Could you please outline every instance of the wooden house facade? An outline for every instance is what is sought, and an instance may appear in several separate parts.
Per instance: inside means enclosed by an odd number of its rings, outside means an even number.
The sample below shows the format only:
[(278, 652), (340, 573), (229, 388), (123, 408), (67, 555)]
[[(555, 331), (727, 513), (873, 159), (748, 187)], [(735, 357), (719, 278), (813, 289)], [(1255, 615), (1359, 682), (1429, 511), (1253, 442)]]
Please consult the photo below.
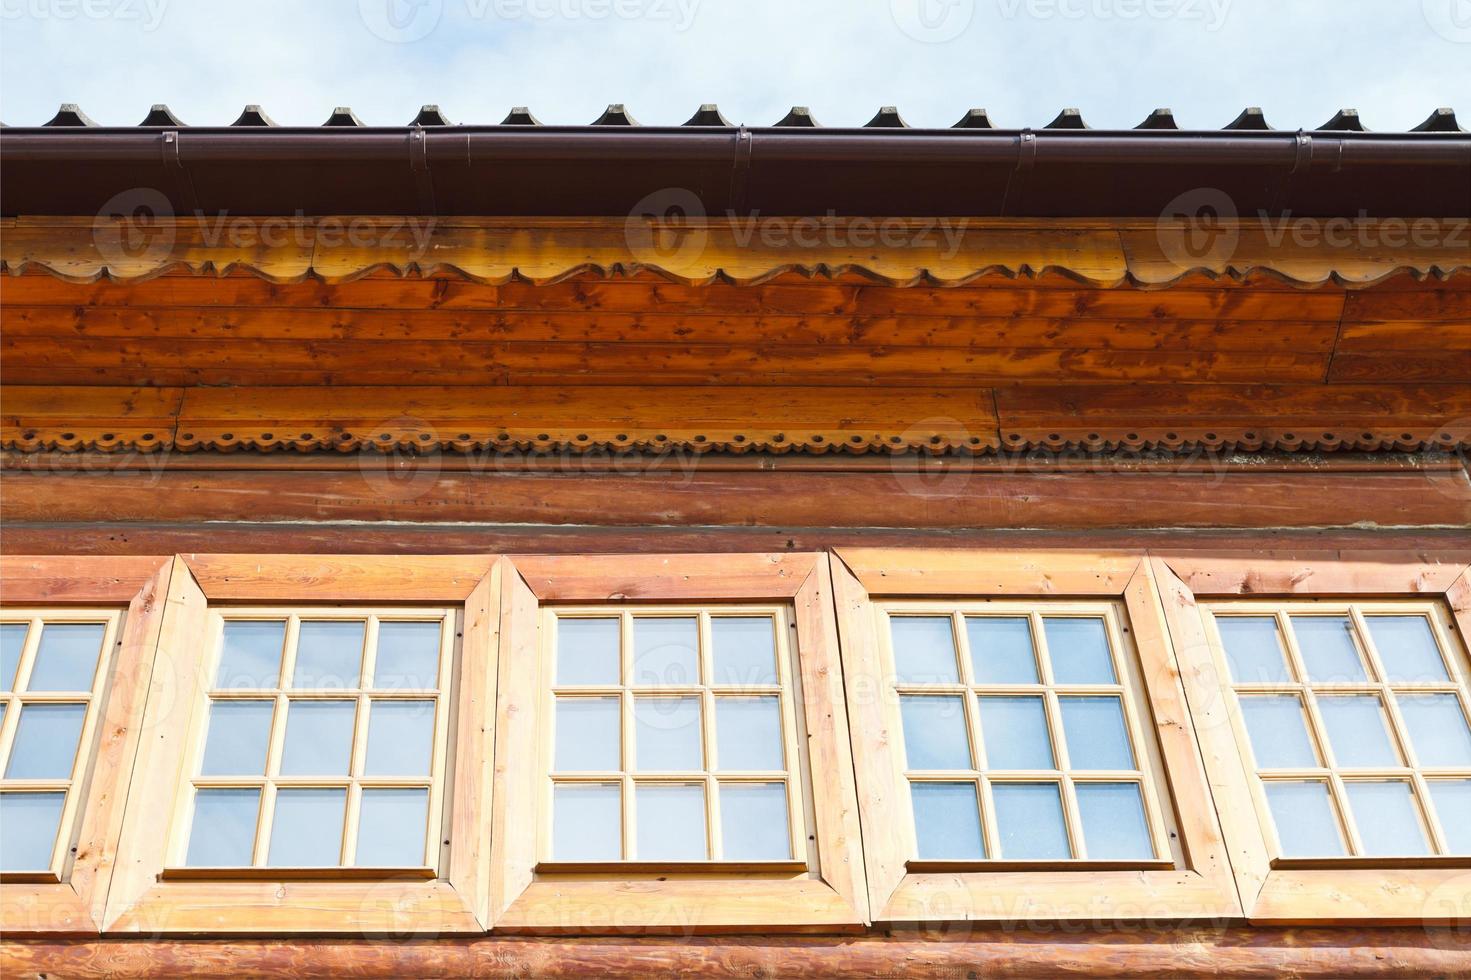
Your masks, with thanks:
[(824, 129), (798, 109), (772, 127), (734, 126), (708, 105), (682, 127), (641, 127), (618, 105), (587, 127), (544, 126), (520, 109), (498, 125), (452, 125), (432, 106), (405, 127), (367, 127), (341, 108), (320, 128), (277, 127), (255, 106), (230, 126), (186, 126), (160, 105), (136, 128), (99, 127), (68, 105), (49, 124), (0, 136), (0, 653), (0, 971), (20, 976), (1471, 976), (1471, 142), (1447, 109), (1408, 133), (1367, 132), (1350, 110), (1315, 131), (1276, 131), (1253, 109), (1220, 131), (1181, 131), (1162, 109), (1133, 131), (1093, 131), (1072, 111), (1037, 129), (999, 130), (977, 109), (950, 130), (911, 129), (890, 109), (861, 129)]

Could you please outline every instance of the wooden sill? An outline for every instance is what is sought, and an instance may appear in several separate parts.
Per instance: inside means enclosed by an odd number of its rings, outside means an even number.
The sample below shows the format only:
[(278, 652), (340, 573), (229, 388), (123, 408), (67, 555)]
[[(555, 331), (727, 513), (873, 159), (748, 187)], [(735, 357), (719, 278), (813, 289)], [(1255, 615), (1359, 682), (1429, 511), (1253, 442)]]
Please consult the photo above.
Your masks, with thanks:
[(1458, 868), (1471, 868), (1471, 855), (1431, 855), (1407, 857), (1333, 857), (1311, 858), (1276, 858), (1271, 861), (1270, 866), (1273, 870), (1348, 870), (1355, 869), (1376, 870)]
[(695, 861), (673, 862), (635, 861), (541, 861), (533, 868), (536, 874), (596, 874), (614, 876), (678, 874), (700, 874), (710, 876), (733, 876), (743, 874), (761, 874), (800, 873), (809, 871), (807, 862), (799, 860), (769, 861)]
[(436, 869), (428, 867), (404, 868), (329, 867), (315, 868), (241, 867), (216, 868), (199, 867), (165, 868), (158, 876), (159, 881), (337, 881), (348, 882), (417, 879), (431, 880), (439, 876)]
[(1085, 872), (1110, 871), (1172, 870), (1176, 868), (1174, 862), (1167, 860), (1133, 861), (1091, 860), (959, 860), (913, 859), (906, 862), (906, 871), (912, 874), (935, 873), (979, 873), (1025, 871), (1038, 872)]
[(61, 877), (52, 871), (46, 870), (44, 871), (8, 871), (0, 872), (0, 883), (10, 884), (15, 883), (61, 883)]

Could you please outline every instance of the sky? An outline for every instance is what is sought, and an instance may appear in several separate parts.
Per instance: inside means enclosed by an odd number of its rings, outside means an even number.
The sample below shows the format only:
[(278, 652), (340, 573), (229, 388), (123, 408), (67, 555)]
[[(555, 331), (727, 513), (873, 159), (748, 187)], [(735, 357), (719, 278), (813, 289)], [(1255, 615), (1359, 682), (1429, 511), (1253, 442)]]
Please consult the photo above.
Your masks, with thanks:
[(1131, 127), (1157, 107), (1170, 107), (1186, 128), (1220, 128), (1246, 106), (1260, 106), (1276, 129), (1316, 128), (1342, 107), (1355, 107), (1369, 129), (1404, 130), (1441, 105), (1460, 109), (1463, 128), (1471, 128), (1471, 0), (251, 0), (0, 0), (0, 119), (10, 125), (40, 125), (64, 102), (76, 102), (99, 124), (134, 125), (154, 103), (167, 103), (187, 124), (229, 124), (247, 103), (259, 103), (281, 125), (317, 125), (337, 106), (349, 106), (369, 125), (403, 125), (426, 103), (438, 104), (453, 122), (498, 123), (511, 106), (527, 105), (546, 124), (587, 124), (610, 103), (622, 103), (644, 125), (678, 125), (702, 103), (715, 102), (734, 123), (770, 125), (797, 103), (825, 125), (862, 125), (882, 105), (896, 105), (911, 126), (950, 126), (970, 107), (985, 107), (999, 127), (1043, 126), (1063, 107), (1077, 107), (1094, 128)]

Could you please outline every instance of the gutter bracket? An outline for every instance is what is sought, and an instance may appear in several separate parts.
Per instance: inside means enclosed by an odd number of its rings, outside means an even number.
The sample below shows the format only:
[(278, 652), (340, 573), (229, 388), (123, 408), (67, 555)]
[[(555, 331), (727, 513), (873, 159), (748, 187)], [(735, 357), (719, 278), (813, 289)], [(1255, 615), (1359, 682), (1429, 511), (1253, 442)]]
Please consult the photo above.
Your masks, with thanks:
[(748, 188), (753, 146), (753, 133), (742, 123), (735, 132), (735, 143), (729, 194), (729, 207), (734, 215), (743, 215), (747, 214), (749, 201)]
[(1018, 185), (1018, 191), (1024, 192), (1028, 178), (1035, 165), (1038, 139), (1037, 134), (1027, 127), (1018, 135), (1016, 163), (1012, 172), (1008, 176), (997, 214), (1003, 217), (1007, 215), (1008, 207), (1014, 185)]
[(425, 128), (419, 123), (409, 130), (409, 166), (415, 182), (420, 214), (437, 215), (437, 209), (434, 190), (427, 155), (427, 138)]
[(183, 205), (183, 209), (187, 214), (196, 215), (201, 213), (197, 200), (191, 176), (184, 167), (180, 154), (180, 133), (176, 130), (168, 130), (160, 134), (161, 163), (174, 193), (173, 197)]
[(1300, 128), (1294, 135), (1294, 154), (1292, 166), (1279, 183), (1273, 197), (1271, 210), (1274, 214), (1280, 212), (1285, 199), (1290, 200), (1293, 191), (1298, 184), (1311, 170), (1314, 151), (1313, 137)]

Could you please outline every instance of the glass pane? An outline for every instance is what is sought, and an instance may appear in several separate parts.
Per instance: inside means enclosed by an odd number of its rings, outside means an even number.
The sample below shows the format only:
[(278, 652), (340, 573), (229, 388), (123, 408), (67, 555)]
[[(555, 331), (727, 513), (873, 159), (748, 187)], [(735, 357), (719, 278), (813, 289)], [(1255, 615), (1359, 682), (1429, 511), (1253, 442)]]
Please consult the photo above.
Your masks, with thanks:
[(1043, 700), (1040, 696), (1023, 697), (983, 697), (979, 698), (986, 767), (993, 770), (1054, 769), (1055, 765)]
[(1000, 842), (1000, 858), (1013, 860), (1046, 859), (1067, 859), (1071, 857), (1058, 785), (1054, 783), (992, 783), (992, 789)]
[(1104, 622), (1101, 618), (1045, 617), (1044, 628), (1055, 682), (1060, 684), (1115, 683), (1115, 676)]
[(0, 871), (44, 871), (50, 869), (66, 794), (58, 792), (39, 793), (0, 793)]
[(890, 620), (894, 661), (897, 679), (903, 683), (957, 683), (959, 678), (951, 619), (943, 616), (892, 616)]
[(355, 865), (371, 867), (419, 867), (425, 865), (425, 842), (427, 823), (428, 790), (415, 788), (364, 788), (361, 798)]
[(372, 687), (382, 690), (428, 690), (437, 688), (441, 638), (441, 622), (427, 622), (380, 621)]
[(1134, 783), (1103, 783), (1077, 782), (1075, 786), (1087, 855), (1089, 860), (1149, 860), (1155, 857), (1143, 805), (1140, 786)]
[(1274, 616), (1223, 616), (1216, 619), (1232, 681), (1239, 683), (1266, 683), (1287, 682), (1291, 680)]
[(277, 790), (271, 836), (268, 864), (275, 867), (326, 867), (339, 865), (346, 793), (342, 788), (283, 789)]
[(1265, 784), (1267, 798), (1284, 857), (1340, 856), (1346, 853), (1340, 827), (1325, 783), (1317, 781), (1270, 781)]
[(784, 760), (779, 699), (774, 697), (721, 697), (716, 699), (717, 756), (719, 769), (742, 771), (780, 771), (784, 769)]
[(1458, 766), (1471, 765), (1471, 731), (1458, 699), (1453, 693), (1415, 695), (1397, 694), (1396, 699), (1418, 762), (1421, 767)]
[(1471, 780), (1433, 780), (1428, 783), (1429, 789), (1449, 853), (1464, 855), (1471, 854)]
[(557, 642), (556, 684), (561, 685), (618, 685), (620, 681), (620, 621), (617, 617), (585, 618), (559, 617), (556, 622)]
[(214, 687), (222, 689), (243, 688), (273, 688), (277, 686), (284, 643), (286, 624), (284, 620), (266, 621), (229, 620), (224, 623), (221, 656)]
[(1427, 618), (1415, 615), (1366, 617), (1366, 622), (1388, 681), (1425, 682), (1444, 681), (1448, 679), (1445, 664), (1441, 656)]
[(980, 823), (975, 783), (913, 782), (910, 787), (914, 814), (917, 843), (917, 856), (921, 859), (977, 860), (986, 858)]
[(75, 761), (86, 709), (84, 704), (26, 704), (21, 707), (18, 724), (5, 774), (7, 779), (70, 779)]
[(1319, 696), (1317, 703), (1336, 764), (1342, 767), (1392, 766), (1402, 764), (1399, 754), (1393, 746), (1380, 698), (1373, 696)]
[(349, 774), (356, 705), (356, 701), (346, 700), (290, 701), (287, 713), (285, 740), (280, 769), (282, 775), (332, 776)]
[(1120, 699), (1114, 696), (1068, 696), (1059, 699), (1071, 769), (1083, 770), (1134, 770), (1135, 763)]
[(14, 691), (14, 684), (28, 628), (26, 623), (6, 623), (0, 625), (0, 691)]
[(27, 691), (88, 691), (92, 688), (105, 631), (105, 624), (56, 624), (46, 623), (43, 627), (38, 648), (27, 686)]
[(643, 771), (690, 771), (703, 769), (700, 698), (695, 697), (663, 698), (641, 697), (634, 700), (636, 768)]
[(212, 701), (209, 710), (209, 720), (203, 760), (200, 771), (202, 775), (264, 775), (266, 768), (274, 702), (269, 700)]
[(242, 867), (251, 865), (258, 815), (260, 790), (256, 788), (233, 788), (229, 789), (200, 789), (195, 794), (193, 818), (185, 864), (191, 867)]
[(916, 696), (906, 695), (901, 697), (901, 714), (903, 725), (906, 765), (909, 770), (971, 770), (973, 765), (962, 698), (958, 696)]
[(1371, 856), (1393, 856), (1424, 855), (1430, 851), (1409, 783), (1401, 781), (1365, 782), (1350, 781), (1345, 784), (1349, 803), (1365, 854)]
[(720, 786), (723, 860), (786, 860), (792, 857), (788, 822), (786, 788), (783, 783), (725, 783)]
[(698, 620), (693, 617), (670, 618), (636, 617), (633, 624), (634, 640), (633, 684), (643, 686), (687, 686), (701, 683), (698, 662)]
[(1257, 765), (1261, 769), (1316, 767), (1319, 759), (1307, 732), (1301, 701), (1297, 696), (1267, 696), (1244, 696), (1239, 699), (1241, 712), (1247, 728)]
[(1347, 616), (1292, 616), (1291, 622), (1309, 679), (1314, 682), (1344, 682), (1361, 681), (1367, 678), (1353, 635), (1351, 621)]
[(620, 770), (621, 751), (620, 740), (620, 702), (618, 698), (560, 698), (556, 698), (556, 719), (554, 768), (559, 772)]
[(621, 793), (619, 784), (563, 783), (554, 786), (553, 817), (553, 858), (562, 861), (601, 861), (621, 859)]
[(1025, 617), (967, 617), (965, 621), (975, 680), (978, 684), (1038, 683), (1039, 679), (1029, 619)]
[(708, 858), (704, 784), (641, 784), (636, 787), (635, 795), (637, 836), (636, 859), (654, 861), (700, 861)]
[(292, 685), (296, 689), (347, 689), (357, 687), (360, 675), (366, 623), (360, 621), (302, 621), (300, 627)]
[(431, 769), (436, 702), (428, 700), (388, 700), (376, 699), (371, 702), (364, 774), (368, 776), (428, 776)]
[(714, 683), (737, 685), (774, 685), (778, 683), (773, 620), (769, 617), (712, 617), (711, 622), (714, 662)]

